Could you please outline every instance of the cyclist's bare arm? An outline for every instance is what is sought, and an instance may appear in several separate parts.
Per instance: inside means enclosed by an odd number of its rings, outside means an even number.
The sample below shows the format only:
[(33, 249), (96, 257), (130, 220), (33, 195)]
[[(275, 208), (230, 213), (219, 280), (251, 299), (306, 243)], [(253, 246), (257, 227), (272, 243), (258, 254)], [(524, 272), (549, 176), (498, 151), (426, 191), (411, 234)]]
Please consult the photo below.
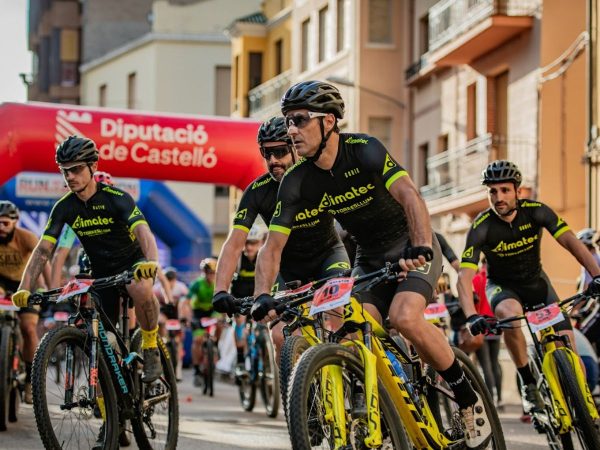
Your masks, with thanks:
[(25, 289), (31, 291), (35, 286), (36, 282), (42, 274), (51, 257), (55, 244), (46, 239), (42, 239), (38, 243), (31, 255), (23, 274), (19, 289)]
[(50, 284), (49, 285), (50, 288), (55, 288), (59, 287), (61, 279), (62, 269), (66, 261), (71, 249), (66, 247), (58, 247), (56, 250), (52, 259), (51, 268)]
[(154, 261), (158, 261), (158, 251), (156, 242), (155, 238), (147, 224), (141, 223), (134, 228), (133, 232), (140, 245), (142, 251), (145, 257), (149, 260)]
[(461, 267), (458, 274), (457, 290), (460, 304), (466, 317), (469, 317), (477, 313), (474, 303), (472, 282), (476, 273), (475, 269), (468, 267)]
[(264, 293), (270, 293), (280, 267), (281, 255), (286, 243), (288, 239), (288, 235), (277, 231), (270, 231), (265, 244), (260, 250), (257, 258), (255, 278), (255, 286), (254, 295), (257, 296)]
[(558, 242), (574, 256), (577, 260), (590, 274), (593, 277), (600, 275), (600, 268), (591, 253), (581, 241), (577, 238), (573, 232), (569, 230), (560, 235), (557, 239)]
[[(411, 242), (414, 247), (421, 246), (432, 248), (432, 231), (429, 213), (425, 203), (408, 174), (399, 178), (389, 186), (389, 191), (396, 201), (401, 204), (405, 211), (409, 227)], [(427, 263), (424, 257), (419, 257), (419, 264), (414, 264), (410, 260), (400, 267), (404, 270), (412, 270)]]
[(228, 237), (221, 250), (217, 263), (215, 285), (214, 289), (215, 293), (222, 291), (228, 291), (235, 271), (237, 267), (239, 258), (242, 253), (246, 239), (248, 233), (243, 230), (237, 228), (233, 228)]
[(166, 303), (170, 304), (174, 304), (174, 299), (173, 299), (171, 287), (161, 267), (159, 265), (157, 272), (157, 277), (162, 287), (164, 298)]

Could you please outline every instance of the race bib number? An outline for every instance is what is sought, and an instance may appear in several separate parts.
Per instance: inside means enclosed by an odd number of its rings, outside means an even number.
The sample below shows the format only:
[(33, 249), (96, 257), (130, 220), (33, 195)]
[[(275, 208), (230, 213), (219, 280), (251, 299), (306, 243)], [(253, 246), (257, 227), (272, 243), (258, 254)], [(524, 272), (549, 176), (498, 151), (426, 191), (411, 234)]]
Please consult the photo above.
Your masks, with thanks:
[(67, 312), (62, 311), (58, 311), (54, 313), (53, 317), (55, 321), (60, 322), (67, 322), (69, 318), (69, 313)]
[(316, 291), (314, 297), (309, 314), (312, 315), (322, 312), (334, 309), (349, 303), (352, 289), (354, 282), (354, 278), (334, 278), (327, 281), (325, 285)]
[(90, 288), (94, 281), (95, 280), (89, 279), (75, 279), (66, 284), (62, 290), (60, 296), (58, 297), (56, 302), (58, 303), (62, 302), (71, 297), (75, 295), (81, 294), (87, 292)]
[(176, 331), (181, 329), (181, 323), (179, 320), (175, 319), (170, 319), (166, 321), (166, 330), (169, 331)]
[(9, 298), (0, 298), (0, 310), (3, 311), (17, 311), (20, 309), (19, 308), (15, 306)]
[(449, 317), (449, 314), (447, 308), (444, 304), (432, 303), (427, 306), (424, 312), (424, 316), (426, 320), (432, 320)]
[(538, 310), (525, 313), (527, 320), (533, 332), (537, 332), (543, 329), (547, 328), (563, 321), (565, 318), (558, 304), (553, 304)]
[(211, 328), (209, 327), (214, 326), (218, 323), (218, 319), (216, 318), (208, 317), (204, 317), (200, 319), (201, 326), (204, 328)]

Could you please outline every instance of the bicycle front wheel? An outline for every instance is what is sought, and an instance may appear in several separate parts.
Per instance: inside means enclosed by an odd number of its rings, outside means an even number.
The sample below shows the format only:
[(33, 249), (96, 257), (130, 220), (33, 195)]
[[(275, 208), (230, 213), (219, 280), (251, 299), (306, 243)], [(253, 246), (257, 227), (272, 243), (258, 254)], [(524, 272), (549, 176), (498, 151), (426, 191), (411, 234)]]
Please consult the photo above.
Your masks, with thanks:
[(5, 431), (9, 414), (10, 399), (12, 379), (11, 368), (12, 360), (11, 356), (13, 343), (12, 328), (5, 324), (0, 330), (0, 431)]
[(275, 361), (275, 357), (273, 345), (267, 332), (263, 329), (260, 334), (260, 338), (257, 343), (260, 347), (261, 362), (262, 368), (262, 375), (260, 378), (260, 388), (261, 394), (267, 413), (268, 417), (275, 418), (278, 414), (280, 396), (278, 373), (277, 367)]
[(582, 448), (589, 449), (600, 449), (600, 438), (598, 430), (595, 426), (584, 399), (583, 394), (577, 382), (576, 376), (566, 353), (559, 350), (553, 353), (554, 361), (556, 365), (559, 381), (561, 387), (567, 403), (568, 408), (572, 418), (573, 426)]
[(282, 405), (287, 422), (288, 416), (288, 386), (294, 366), (302, 354), (311, 346), (304, 336), (297, 335), (292, 335), (285, 340), (281, 352), (279, 375), (279, 379)]
[[(363, 362), (351, 350), (341, 345), (328, 343), (309, 348), (301, 357), (293, 371), (289, 391), (289, 422), (288, 427), (293, 449), (302, 450), (313, 448), (332, 449), (336, 448), (333, 426), (325, 419), (326, 411), (324, 403), (325, 389), (321, 384), (323, 369), (330, 370), (334, 368), (341, 371), (342, 387), (344, 398), (344, 417), (338, 418), (345, 426), (347, 441), (345, 445), (349, 448), (365, 448), (364, 440), (368, 435), (368, 422), (364, 380), (365, 376)], [(379, 397), (380, 419), (383, 441), (381, 446), (376, 448), (410, 449), (400, 419), (389, 395), (380, 382), (379, 387)]]
[[(33, 408), (39, 434), (46, 449), (91, 449), (97, 445), (110, 449), (118, 447), (118, 418), (117, 399), (107, 364), (101, 355), (98, 359), (98, 371), (97, 380), (100, 388), (96, 398), (89, 398), (90, 368), (89, 356), (90, 352), (88, 335), (84, 331), (71, 327), (61, 327), (46, 333), (42, 339), (35, 353), (32, 370)], [(69, 369), (73, 383), (72, 400), (67, 404), (64, 383), (57, 383), (55, 369), (48, 369), (57, 354), (65, 354), (70, 350), (73, 356), (72, 367), (67, 368), (67, 361), (63, 358), (60, 366), (61, 380), (67, 379), (67, 369)], [(99, 397), (103, 398), (106, 421), (101, 420)]]
[[(179, 416), (176, 380), (172, 364), (167, 351), (160, 337), (158, 343), (163, 374), (159, 379), (151, 383), (145, 383), (141, 382), (142, 366), (138, 364), (134, 367), (134, 383), (140, 414), (131, 419), (133, 433), (139, 448), (143, 450), (155, 450), (159, 449), (174, 450), (177, 445), (179, 425)], [(141, 353), (141, 333), (138, 329), (132, 338), (131, 351)]]

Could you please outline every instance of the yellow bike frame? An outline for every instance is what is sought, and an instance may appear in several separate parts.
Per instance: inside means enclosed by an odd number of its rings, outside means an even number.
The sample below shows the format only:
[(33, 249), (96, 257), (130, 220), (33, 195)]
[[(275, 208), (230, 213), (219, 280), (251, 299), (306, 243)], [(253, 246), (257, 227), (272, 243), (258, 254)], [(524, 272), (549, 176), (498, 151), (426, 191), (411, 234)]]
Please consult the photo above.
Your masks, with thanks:
[[(455, 443), (445, 436), (438, 426), (424, 396), (421, 396), (421, 405), (416, 406), (403, 380), (396, 375), (391, 362), (385, 353), (386, 349), (392, 351), (400, 361), (407, 362), (391, 344), (385, 345), (391, 340), (384, 328), (369, 314), (355, 298), (351, 297), (350, 303), (344, 306), (344, 323), (352, 322), (359, 325), (367, 322), (371, 325), (372, 333), (369, 337), (358, 331), (358, 338), (345, 341), (342, 345), (355, 348), (363, 363), (365, 375), (365, 396), (367, 411), (369, 433), (364, 442), (367, 447), (372, 448), (381, 446), (382, 442), (379, 402), (378, 378), (382, 381), (383, 386), (390, 395), (401, 419), (403, 425), (416, 449), (443, 449)], [(322, 381), (326, 387), (324, 397), (329, 400), (325, 403), (325, 416), (330, 418), (335, 425), (334, 443), (336, 448), (346, 445), (345, 411), (342, 374), (339, 366), (329, 367)], [(364, 343), (369, 341), (371, 349)]]
[(559, 435), (572, 431), (573, 423), (562, 389), (560, 385), (558, 372), (553, 354), (556, 352), (563, 352), (567, 357), (576, 376), (577, 383), (582, 393), (591, 417), (595, 420), (599, 418), (598, 412), (585, 378), (585, 375), (581, 366), (579, 357), (573, 350), (566, 346), (557, 346), (556, 341), (553, 337), (556, 333), (553, 327), (551, 326), (540, 331), (540, 341), (543, 347), (544, 353), (542, 364), (542, 371), (546, 379), (552, 395), (554, 420), (559, 424)]

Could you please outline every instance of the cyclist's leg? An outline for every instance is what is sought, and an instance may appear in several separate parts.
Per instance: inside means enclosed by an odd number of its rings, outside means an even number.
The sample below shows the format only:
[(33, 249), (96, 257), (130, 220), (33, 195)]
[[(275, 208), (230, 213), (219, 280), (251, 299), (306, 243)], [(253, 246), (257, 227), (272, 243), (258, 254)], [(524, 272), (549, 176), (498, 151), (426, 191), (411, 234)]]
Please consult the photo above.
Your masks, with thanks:
[(498, 404), (502, 403), (502, 368), (499, 362), (500, 341), (499, 337), (495, 337), (491, 338), (486, 338), (490, 354), (490, 360), (495, 382), (496, 392), (497, 397), (496, 398)]
[(21, 308), (18, 314), (19, 316), (19, 323), (23, 341), (23, 351), (22, 353), (26, 368), (25, 392), (24, 399), (27, 404), (32, 404), (33, 402), (31, 383), (31, 373), (33, 358), (37, 347), (39, 343), (39, 338), (37, 332), (37, 327), (39, 319), (39, 311), (35, 308), (25, 307), (27, 308)]
[[(270, 329), (270, 336), (275, 352), (275, 359), (278, 366), (279, 364), (282, 350), (285, 338), (284, 337), (283, 330), (286, 323), (280, 322)], [(290, 271), (284, 272), (285, 269), (281, 269), (283, 270), (278, 274), (274, 285), (271, 292), (275, 292), (278, 290), (285, 290), (286, 282), (289, 282), (299, 280), (302, 284), (307, 282), (306, 278), (302, 278), (298, 276), (300, 274)]]
[[(496, 317), (501, 320), (507, 318), (523, 314), (523, 308), (521, 304), (519, 295), (512, 289), (505, 286), (501, 286), (488, 278), (486, 289), (486, 294), (490, 302), (491, 307)], [(513, 328), (503, 330), (503, 333), (506, 345), (512, 360), (518, 369), (528, 365), (528, 359), (526, 341), (521, 326), (520, 322), (513, 322)]]

